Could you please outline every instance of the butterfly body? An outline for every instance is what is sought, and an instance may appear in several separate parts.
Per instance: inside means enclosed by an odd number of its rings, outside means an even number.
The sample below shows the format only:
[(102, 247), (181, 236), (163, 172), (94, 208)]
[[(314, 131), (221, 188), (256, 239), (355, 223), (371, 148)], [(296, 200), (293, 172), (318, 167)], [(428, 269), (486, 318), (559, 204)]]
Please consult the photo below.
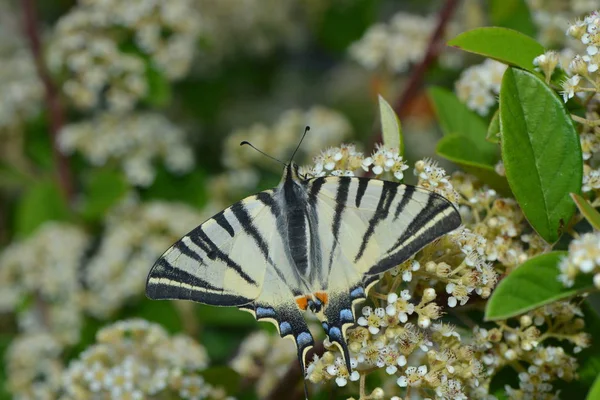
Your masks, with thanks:
[(166, 251), (153, 267), (148, 276), (146, 292), (151, 299), (183, 299), (221, 306), (237, 306), (250, 312), (259, 320), (270, 321), (277, 327), (282, 337), (291, 337), (297, 345), (299, 360), (304, 371), (306, 353), (315, 343), (302, 314), (308, 309), (318, 316), (331, 342), (341, 349), (350, 372), (350, 358), (346, 341), (346, 329), (355, 323), (354, 305), (364, 300), (370, 286), (377, 281), (379, 274), (403, 262), (428, 243), (460, 226), (460, 216), (452, 204), (437, 194), (407, 185), (373, 179), (349, 177), (325, 177), (306, 180), (299, 176), (297, 164), (292, 163), (286, 167), (280, 184), (274, 189), (261, 192), (232, 205), (196, 228)]

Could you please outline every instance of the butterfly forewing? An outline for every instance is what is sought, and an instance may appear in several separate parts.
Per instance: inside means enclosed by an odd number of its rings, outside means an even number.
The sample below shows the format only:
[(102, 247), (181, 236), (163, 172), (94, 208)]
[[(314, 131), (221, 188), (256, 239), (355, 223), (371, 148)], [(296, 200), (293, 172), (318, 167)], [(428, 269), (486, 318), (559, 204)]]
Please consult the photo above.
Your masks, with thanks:
[(238, 306), (254, 301), (261, 293), (267, 266), (266, 256), (256, 241), (260, 239), (252, 228), (259, 224), (264, 228), (275, 229), (275, 221), (263, 203), (252, 196), (237, 203), (217, 214), (189, 233), (167, 250), (155, 264), (149, 273), (146, 290), (148, 297), (155, 299), (180, 299), (191, 300), (213, 305)]

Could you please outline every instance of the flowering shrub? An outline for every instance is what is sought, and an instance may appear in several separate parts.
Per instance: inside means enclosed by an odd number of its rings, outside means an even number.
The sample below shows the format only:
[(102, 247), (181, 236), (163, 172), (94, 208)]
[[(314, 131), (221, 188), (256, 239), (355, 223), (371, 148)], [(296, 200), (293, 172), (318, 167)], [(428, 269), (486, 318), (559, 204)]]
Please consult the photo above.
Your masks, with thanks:
[[(69, 8), (61, 1), (36, 10), (32, 0), (0, 3), (0, 306), (1, 399), (303, 399), (303, 382), (311, 398), (354, 399), (519, 399), (600, 398), (599, 290), (600, 282), (600, 17), (597, 2), (584, 0), (552, 1), (528, 0), (477, 2), (425, 2), (408, 10), (402, 2), (281, 0), (131, 0), (78, 0)], [(317, 318), (307, 311), (307, 323), (317, 343), (304, 372), (300, 371), (295, 346), (242, 311), (178, 301), (151, 302), (143, 296), (149, 268), (167, 247), (215, 213), (249, 194), (278, 184), (282, 165), (239, 143), (245, 141), (287, 164), (306, 125), (312, 127), (295, 156), (301, 177), (359, 176), (415, 185), (446, 197), (459, 211), (463, 224), (381, 275), (364, 302), (355, 305), (356, 323), (347, 329), (350, 371), (339, 349), (323, 333)]]

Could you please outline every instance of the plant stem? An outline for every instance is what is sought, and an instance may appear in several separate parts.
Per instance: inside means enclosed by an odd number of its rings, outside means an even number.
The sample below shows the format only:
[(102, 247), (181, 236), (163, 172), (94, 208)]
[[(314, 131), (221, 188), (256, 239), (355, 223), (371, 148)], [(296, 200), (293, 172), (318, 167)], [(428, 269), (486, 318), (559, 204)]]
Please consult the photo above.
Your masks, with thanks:
[(25, 35), (28, 39), (38, 75), (44, 86), (45, 90), (45, 100), (50, 122), (50, 134), (52, 145), (52, 152), (57, 174), (58, 183), (65, 198), (69, 203), (73, 200), (74, 195), (72, 174), (68, 160), (59, 150), (57, 140), (60, 131), (64, 124), (64, 110), (61, 103), (59, 93), (49, 74), (44, 62), (41, 42), (39, 32), (37, 18), (37, 12), (34, 0), (21, 0), (21, 5), (23, 13), (23, 26)]
[[(407, 84), (402, 95), (394, 105), (394, 109), (400, 120), (407, 116), (409, 110), (409, 106), (420, 90), (425, 74), (431, 65), (436, 61), (443, 46), (443, 37), (447, 26), (459, 2), (458, 0), (446, 0), (445, 4), (440, 10), (438, 14), (438, 21), (436, 27), (429, 40), (423, 59), (414, 69), (408, 80)], [(382, 133), (379, 131), (372, 137), (371, 148), (374, 148), (374, 144), (382, 141)]]

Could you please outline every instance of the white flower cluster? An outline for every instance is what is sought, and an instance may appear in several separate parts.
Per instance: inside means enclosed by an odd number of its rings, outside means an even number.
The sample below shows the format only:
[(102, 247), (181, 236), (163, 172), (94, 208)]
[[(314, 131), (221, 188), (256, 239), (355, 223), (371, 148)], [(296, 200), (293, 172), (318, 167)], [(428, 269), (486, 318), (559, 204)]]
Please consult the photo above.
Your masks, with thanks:
[(408, 167), (403, 158), (399, 153), (399, 150), (394, 148), (389, 148), (380, 144), (376, 144), (375, 149), (372, 155), (364, 159), (362, 163), (362, 168), (368, 172), (369, 170), (377, 177), (381, 177), (385, 172), (389, 172), (398, 182), (404, 178), (404, 172)]
[(537, 40), (547, 48), (559, 48), (565, 45), (564, 27), (568, 25), (569, 21), (583, 14), (588, 13), (596, 9), (598, 6), (597, 0), (571, 0), (565, 1), (543, 0), (527, 0), (533, 20), (537, 28)]
[(0, 130), (0, 134), (9, 132), (23, 121), (37, 114), (40, 110), (40, 106), (44, 93), (44, 88), (38, 76), (30, 50), (22, 37), (20, 27), (13, 22), (20, 19), (4, 1), (0, 6)]
[(34, 333), (18, 336), (12, 341), (6, 351), (5, 359), (7, 376), (7, 389), (18, 399), (55, 399), (62, 383), (61, 377), (64, 367), (61, 360), (61, 355), (63, 347), (53, 336), (47, 333)]
[(206, 63), (212, 63), (230, 55), (241, 52), (256, 56), (266, 55), (272, 52), (278, 45), (293, 46), (301, 43), (305, 35), (302, 25), (303, 16), (297, 11), (305, 9), (306, 5), (296, 0), (245, 0), (241, 2), (237, 0), (196, 0), (202, 13), (203, 19), (203, 32), (210, 47), (207, 51), (211, 54), (209, 59), (202, 60)]
[(352, 133), (351, 125), (345, 116), (338, 112), (321, 106), (314, 106), (307, 111), (296, 109), (289, 110), (283, 113), (271, 127), (261, 124), (256, 124), (248, 129), (238, 129), (231, 133), (226, 140), (223, 158), (223, 162), (226, 167), (236, 170), (250, 166), (262, 165), (270, 167), (276, 165), (273, 161), (248, 147), (240, 146), (240, 142), (247, 141), (271, 156), (282, 160), (287, 161), (296, 147), (306, 126), (313, 128), (307, 134), (307, 139), (302, 144), (296, 156), (296, 163), (308, 154), (313, 154), (334, 143), (339, 143)]
[(271, 335), (266, 332), (261, 330), (249, 335), (242, 343), (237, 354), (230, 362), (231, 367), (238, 373), (246, 378), (256, 382), (256, 390), (259, 398), (266, 398), (273, 388), (279, 383), (283, 376), (287, 371), (286, 366), (297, 359), (297, 355), (295, 347), (291, 341), (283, 340), (277, 335)]
[(597, 91), (597, 86), (600, 75), (598, 71), (600, 64), (600, 15), (598, 10), (586, 16), (583, 20), (576, 20), (566, 31), (567, 35), (577, 39), (585, 49), (585, 55), (576, 54), (572, 59), (568, 67), (567, 71), (570, 76), (563, 83), (563, 98), (565, 102), (572, 98), (577, 94), (583, 95), (587, 95)]
[(59, 134), (59, 145), (62, 152), (69, 154), (78, 151), (93, 165), (100, 166), (112, 161), (119, 163), (124, 171), (127, 178), (132, 184), (139, 186), (148, 186), (154, 181), (155, 171), (152, 164), (155, 159), (161, 159), (169, 171), (179, 174), (190, 171), (194, 165), (194, 156), (191, 149), (185, 141), (185, 133), (162, 115), (157, 113), (146, 112), (123, 115), (108, 113), (101, 114), (92, 120), (66, 125)]
[(156, 260), (169, 246), (204, 220), (200, 214), (190, 207), (182, 204), (162, 202), (158, 201), (138, 204), (136, 201), (130, 200), (110, 211), (105, 221), (104, 232), (98, 249), (87, 263), (83, 280), (87, 287), (83, 301), (84, 306), (90, 314), (102, 318), (109, 316), (125, 304), (127, 300), (140, 296), (143, 292), (148, 271)]
[(355, 144), (343, 144), (339, 147), (331, 147), (320, 152), (320, 154), (313, 158), (313, 165), (309, 166), (303, 166), (300, 171), (300, 174), (308, 178), (320, 177), (329, 175), (338, 176), (355, 176), (356, 172), (370, 172), (378, 178), (383, 179), (387, 178), (400, 181), (404, 178), (404, 172), (408, 167), (403, 158), (399, 153), (398, 149), (387, 147), (378, 143), (373, 152), (369, 157), (364, 157), (363, 153), (356, 150)]
[(491, 59), (487, 59), (482, 63), (468, 68), (463, 71), (459, 79), (455, 84), (455, 90), (458, 97), (470, 109), (483, 116), (487, 115), (490, 109), (496, 104), (501, 84), (503, 74), (506, 69), (506, 65), (497, 61)]
[(179, 334), (171, 337), (161, 326), (141, 319), (133, 319), (117, 322), (98, 331), (96, 335), (97, 343), (88, 348), (72, 361), (63, 374), (63, 388), (66, 399), (99, 398), (140, 399), (151, 397), (193, 399), (226, 399), (226, 392), (207, 383), (198, 372), (207, 367), (209, 361), (205, 349), (189, 337)]
[(339, 147), (331, 147), (324, 150), (318, 155), (313, 158), (314, 165), (310, 166), (302, 166), (300, 170), (300, 175), (307, 178), (314, 178), (328, 175), (339, 176), (354, 176), (356, 171), (362, 167), (365, 159), (363, 153), (356, 150), (355, 144), (343, 144)]
[(443, 196), (454, 203), (455, 205), (459, 202), (460, 196), (454, 188), (446, 171), (437, 164), (437, 162), (429, 158), (426, 158), (415, 163), (414, 174), (418, 179), (418, 183), (417, 185), (437, 193)]
[(593, 233), (587, 233), (571, 241), (569, 245), (569, 251), (568, 256), (564, 258), (559, 265), (560, 272), (559, 279), (565, 286), (570, 287), (574, 284), (575, 278), (580, 274), (593, 274), (593, 281), (596, 287), (600, 289), (600, 233), (597, 232)]
[[(79, 275), (83, 256), (89, 244), (89, 238), (80, 228), (70, 225), (50, 222), (42, 226), (31, 236), (24, 240), (13, 242), (0, 255), (0, 311), (13, 311), (24, 302), (29, 305), (17, 315), (20, 329), (28, 333), (45, 331), (51, 333), (63, 344), (72, 344), (78, 342), (82, 320), (79, 297), (81, 290)], [(27, 302), (27, 297), (32, 300)]]
[(351, 45), (349, 50), (351, 57), (367, 69), (375, 69), (380, 67), (395, 72), (405, 72), (411, 63), (420, 61), (426, 49), (429, 38), (435, 26), (435, 21), (432, 16), (420, 16), (401, 12), (394, 15), (388, 24), (376, 24), (369, 28), (360, 40)]
[[(149, 68), (154, 68), (163, 72), (167, 79), (174, 80), (186, 75), (196, 52), (198, 40), (202, 26), (202, 19), (194, 0), (177, 0), (166, 2), (159, 2), (152, 0), (133, 0), (124, 2), (117, 0), (80, 0), (78, 5), (58, 21), (48, 52), (48, 61), (52, 70), (64, 73), (66, 80), (63, 85), (63, 91), (79, 108), (88, 109), (104, 104), (114, 111), (126, 111), (132, 109), (136, 102), (147, 94), (148, 88), (146, 75)], [(150, 65), (146, 65), (145, 57), (150, 59)]]

